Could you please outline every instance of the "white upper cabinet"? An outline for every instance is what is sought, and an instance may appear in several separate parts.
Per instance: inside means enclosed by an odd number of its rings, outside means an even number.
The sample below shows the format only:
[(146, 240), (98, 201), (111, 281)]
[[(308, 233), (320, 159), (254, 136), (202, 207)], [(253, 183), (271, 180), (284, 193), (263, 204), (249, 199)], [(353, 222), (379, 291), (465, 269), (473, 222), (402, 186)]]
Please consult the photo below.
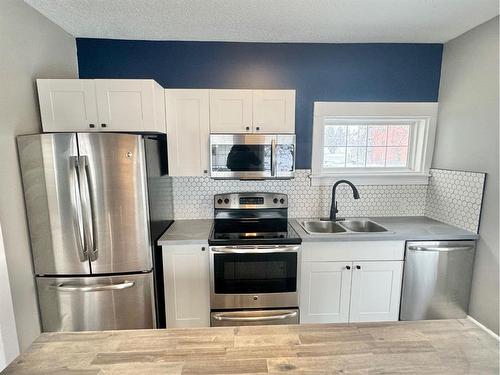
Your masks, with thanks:
[(192, 327), (210, 327), (210, 319), (209, 264), (208, 243), (204, 244), (162, 246), (163, 257), (164, 281), (164, 286), (166, 310), (166, 318), (167, 328)]
[(349, 317), (350, 284), (352, 271), (350, 262), (303, 262), (302, 265), (300, 305), (302, 323), (336, 323), (347, 322)]
[(252, 133), (252, 112), (253, 90), (210, 90), (210, 131), (213, 133)]
[(86, 131), (96, 129), (98, 124), (98, 116), (97, 111), (94, 80), (80, 79), (37, 79), (39, 101), (43, 130), (46, 132), (63, 132)]
[(164, 90), (154, 80), (116, 79), (84, 80), (75, 79), (37, 79), (43, 131), (50, 132), (99, 131), (148, 132), (165, 132), (165, 115)]
[(271, 133), (295, 133), (295, 90), (255, 90), (253, 93), (253, 124), (254, 132)]
[(350, 322), (389, 321), (397, 321), (399, 316), (400, 297), (403, 265), (402, 261), (389, 261), (385, 262), (353, 262), (352, 285), (351, 299), (350, 306)]
[(210, 130), (209, 121), (209, 90), (201, 89), (165, 89), (166, 114), (167, 120), (169, 176), (200, 176), (208, 174), (209, 166), (209, 134)]
[(101, 80), (95, 80), (97, 104), (100, 130), (119, 131), (148, 131), (165, 132), (164, 90), (154, 80), (135, 80), (103, 79)]
[(210, 133), (295, 133), (295, 90), (210, 90)]

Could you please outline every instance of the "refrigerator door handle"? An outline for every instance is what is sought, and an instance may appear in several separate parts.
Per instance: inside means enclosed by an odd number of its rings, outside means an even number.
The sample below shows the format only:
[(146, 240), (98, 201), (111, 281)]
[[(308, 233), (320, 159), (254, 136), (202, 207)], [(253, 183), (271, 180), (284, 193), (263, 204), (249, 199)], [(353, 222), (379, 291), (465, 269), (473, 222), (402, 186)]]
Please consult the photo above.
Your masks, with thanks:
[(85, 239), (86, 249), (91, 261), (97, 260), (98, 255), (98, 251), (95, 246), (93, 228), (93, 222), (91, 202), (91, 189), (87, 171), (88, 163), (88, 156), (79, 156), (79, 168), (78, 168), (80, 187), (80, 193), (82, 205), (83, 217), (84, 241)]
[(131, 288), (135, 285), (135, 281), (125, 281), (118, 284), (105, 284), (83, 285), (79, 285), (59, 283), (59, 284), (52, 285), (48, 288), (60, 291), (75, 292), (89, 292), (100, 291), (119, 290)]
[(84, 262), (88, 260), (88, 254), (85, 247), (84, 242), (82, 210), (80, 193), (78, 172), (78, 168), (79, 164), (77, 156), (70, 156), (70, 168), (72, 173), (70, 174), (71, 200), (74, 227), (77, 234), (76, 244), (80, 261)]

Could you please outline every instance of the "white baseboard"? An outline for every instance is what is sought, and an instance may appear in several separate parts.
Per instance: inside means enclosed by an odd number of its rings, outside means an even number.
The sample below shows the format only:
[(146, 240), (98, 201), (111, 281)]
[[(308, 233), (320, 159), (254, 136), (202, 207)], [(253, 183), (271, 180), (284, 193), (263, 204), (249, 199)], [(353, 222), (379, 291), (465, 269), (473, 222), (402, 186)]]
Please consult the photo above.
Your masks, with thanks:
[(476, 325), (482, 329), (487, 333), (493, 337), (498, 341), (500, 341), (500, 339), (499, 335), (498, 335), (470, 316), (468, 314), (467, 319), (468, 319)]

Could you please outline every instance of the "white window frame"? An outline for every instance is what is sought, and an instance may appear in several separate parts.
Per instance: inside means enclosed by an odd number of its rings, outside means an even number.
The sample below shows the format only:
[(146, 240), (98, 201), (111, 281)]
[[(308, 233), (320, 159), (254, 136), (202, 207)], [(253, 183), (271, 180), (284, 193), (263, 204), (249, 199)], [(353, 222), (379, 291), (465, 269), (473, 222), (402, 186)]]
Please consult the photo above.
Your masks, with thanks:
[[(438, 103), (417, 102), (314, 102), (314, 109), (312, 155), (312, 172), (311, 179), (313, 185), (329, 185), (340, 179), (348, 179), (355, 184), (364, 185), (381, 185), (428, 184), (429, 170), (431, 165), (434, 148), (438, 107)], [(332, 123), (346, 124), (353, 123), (369, 123), (379, 121), (386, 122), (412, 123), (410, 136), (408, 168), (323, 168), (324, 136), (325, 119)]]

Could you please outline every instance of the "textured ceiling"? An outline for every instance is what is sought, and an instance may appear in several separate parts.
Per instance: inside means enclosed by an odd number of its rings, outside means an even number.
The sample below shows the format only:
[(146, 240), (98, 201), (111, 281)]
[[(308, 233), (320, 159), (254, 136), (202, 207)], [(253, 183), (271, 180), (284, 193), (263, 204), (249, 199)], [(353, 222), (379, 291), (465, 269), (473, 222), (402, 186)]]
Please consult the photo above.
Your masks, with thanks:
[(445, 42), (499, 14), (498, 0), (24, 0), (51, 20), (76, 37), (110, 38), (117, 39), (227, 41), (298, 42)]

